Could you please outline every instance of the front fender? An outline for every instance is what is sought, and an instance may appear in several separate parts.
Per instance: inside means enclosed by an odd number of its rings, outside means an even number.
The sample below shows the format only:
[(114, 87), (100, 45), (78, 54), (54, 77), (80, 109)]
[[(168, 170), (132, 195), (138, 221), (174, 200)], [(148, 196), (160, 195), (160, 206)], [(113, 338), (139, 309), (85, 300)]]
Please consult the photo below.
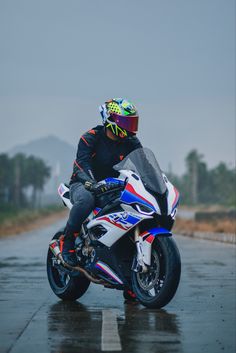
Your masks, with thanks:
[(172, 233), (168, 230), (164, 228), (158, 227), (156, 227), (144, 232), (143, 233), (139, 235), (139, 241), (142, 253), (143, 258), (143, 262), (147, 265), (151, 266), (151, 252), (152, 244), (155, 238), (155, 237), (162, 236), (172, 236)]
[(170, 232), (171, 231), (161, 227), (156, 227), (154, 228), (153, 228), (147, 231), (149, 232), (149, 233), (155, 237), (156, 236), (163, 235), (168, 236), (172, 236), (172, 233)]

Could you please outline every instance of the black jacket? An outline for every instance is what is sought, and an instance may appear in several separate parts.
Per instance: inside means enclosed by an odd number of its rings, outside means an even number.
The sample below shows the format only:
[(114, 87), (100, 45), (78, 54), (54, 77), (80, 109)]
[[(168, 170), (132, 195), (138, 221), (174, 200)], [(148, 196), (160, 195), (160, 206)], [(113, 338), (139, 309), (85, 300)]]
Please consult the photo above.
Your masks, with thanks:
[(113, 166), (118, 163), (127, 155), (132, 151), (143, 146), (142, 145), (136, 136), (117, 141), (114, 141), (107, 137), (104, 126), (98, 125), (98, 126), (90, 130), (81, 136), (78, 147), (76, 158), (74, 162), (73, 172), (71, 179), (70, 184), (79, 181), (83, 183), (87, 180), (94, 180), (99, 181), (108, 177), (118, 177), (118, 172), (112, 169)]

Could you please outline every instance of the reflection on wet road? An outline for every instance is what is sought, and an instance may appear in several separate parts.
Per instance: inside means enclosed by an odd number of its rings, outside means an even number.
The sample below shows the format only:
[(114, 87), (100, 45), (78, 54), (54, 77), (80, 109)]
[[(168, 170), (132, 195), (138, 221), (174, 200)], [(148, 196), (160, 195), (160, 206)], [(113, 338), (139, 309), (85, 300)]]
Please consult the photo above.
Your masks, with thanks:
[[(118, 317), (119, 335), (121, 339), (121, 345), (124, 351), (129, 352), (168, 352), (172, 351), (177, 352), (182, 352), (180, 334), (175, 314), (170, 314), (164, 310), (148, 310), (138, 306), (125, 304), (122, 311)], [(50, 312), (48, 316), (48, 328), (49, 336), (53, 337), (50, 343), (51, 352), (93, 352), (100, 351), (101, 347), (101, 332), (102, 318), (100, 310), (89, 308), (81, 304), (77, 303), (72, 304), (59, 302), (50, 307)]]
[(177, 236), (176, 238), (181, 254), (183, 266), (180, 286), (176, 295), (170, 304), (161, 310), (153, 310), (147, 309), (140, 305), (124, 303), (121, 291), (106, 289), (97, 285), (91, 285), (86, 293), (79, 302), (69, 303), (60, 301), (52, 292), (47, 281), (45, 267), (47, 247), (52, 234), (64, 223), (61, 223), (33, 233), (0, 240), (0, 326), (0, 353), (48, 353), (98, 352), (122, 350), (122, 352), (156, 352), (160, 353), (179, 352), (187, 353), (192, 352), (225, 352), (230, 353), (235, 351), (235, 298), (236, 291), (235, 284), (235, 246), (217, 243), (190, 239)]

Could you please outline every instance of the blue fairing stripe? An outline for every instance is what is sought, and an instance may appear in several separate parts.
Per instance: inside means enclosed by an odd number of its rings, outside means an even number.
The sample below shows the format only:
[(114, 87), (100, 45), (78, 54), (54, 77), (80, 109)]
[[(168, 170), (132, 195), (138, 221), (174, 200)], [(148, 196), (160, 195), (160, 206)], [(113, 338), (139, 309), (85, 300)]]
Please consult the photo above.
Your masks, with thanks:
[(109, 177), (111, 178), (106, 178), (105, 181), (107, 183), (114, 183), (120, 185), (124, 185), (124, 181), (117, 178), (115, 178)]
[(126, 220), (127, 222), (133, 225), (137, 223), (139, 220), (140, 222), (140, 218), (132, 216), (133, 215), (129, 215), (127, 219)]
[(122, 193), (121, 197), (121, 201), (122, 201), (128, 204), (137, 203), (142, 204), (149, 207), (150, 208), (154, 211), (156, 211), (155, 209), (150, 203), (146, 202), (140, 198), (139, 198), (130, 192), (126, 190)]
[(153, 228), (149, 230), (148, 229), (148, 233), (149, 233), (155, 236), (166, 234), (164, 235), (172, 235), (172, 233), (166, 229), (165, 228), (157, 227), (158, 228)]

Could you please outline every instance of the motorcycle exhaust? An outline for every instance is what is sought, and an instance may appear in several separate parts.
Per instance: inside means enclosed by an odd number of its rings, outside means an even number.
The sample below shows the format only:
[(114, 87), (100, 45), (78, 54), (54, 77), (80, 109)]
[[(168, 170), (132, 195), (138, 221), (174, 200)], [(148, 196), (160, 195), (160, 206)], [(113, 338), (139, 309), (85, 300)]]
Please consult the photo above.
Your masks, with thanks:
[(59, 244), (57, 240), (53, 240), (49, 243), (49, 247), (52, 252), (58, 260), (62, 263), (64, 267), (69, 269), (70, 270), (74, 270), (83, 273), (90, 281), (94, 283), (99, 284), (107, 285), (107, 284), (104, 280), (100, 279), (97, 279), (92, 276), (83, 268), (79, 266), (78, 265), (74, 267), (66, 263), (63, 258), (62, 255)]
[(61, 253), (60, 247), (58, 242), (57, 240), (53, 240), (49, 243), (49, 247), (53, 254), (58, 258)]
[(105, 284), (105, 282), (101, 279), (97, 279), (90, 275), (86, 270), (79, 266), (78, 265), (74, 267), (71, 266), (66, 263), (65, 262), (65, 267), (69, 268), (70, 269), (78, 271), (82, 273), (92, 282), (98, 284)]

